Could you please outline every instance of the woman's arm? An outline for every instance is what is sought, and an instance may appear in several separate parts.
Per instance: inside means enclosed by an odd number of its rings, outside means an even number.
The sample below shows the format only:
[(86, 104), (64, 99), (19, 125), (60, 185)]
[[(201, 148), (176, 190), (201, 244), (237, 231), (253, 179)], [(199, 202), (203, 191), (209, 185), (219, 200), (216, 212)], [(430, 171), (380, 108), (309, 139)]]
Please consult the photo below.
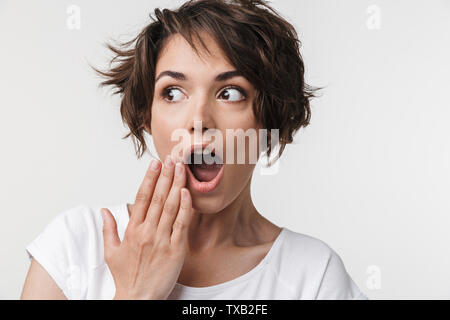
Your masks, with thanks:
[(68, 300), (64, 294), (53, 279), (43, 267), (34, 259), (32, 259), (30, 267), (27, 274), (22, 292), (20, 299), (25, 300)]

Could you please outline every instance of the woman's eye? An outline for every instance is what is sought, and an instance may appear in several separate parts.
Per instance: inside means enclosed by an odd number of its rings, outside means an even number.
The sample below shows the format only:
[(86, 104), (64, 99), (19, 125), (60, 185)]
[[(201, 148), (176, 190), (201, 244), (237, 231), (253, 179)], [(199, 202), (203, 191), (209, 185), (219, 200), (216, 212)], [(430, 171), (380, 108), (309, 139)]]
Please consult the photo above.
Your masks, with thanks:
[(175, 88), (165, 88), (163, 92), (162, 97), (166, 99), (167, 101), (172, 102), (178, 101), (182, 100), (184, 94), (179, 89)]
[(246, 96), (238, 89), (234, 88), (225, 88), (227, 89), (223, 90), (219, 97), (220, 98), (224, 99), (222, 100), (233, 101), (237, 101), (244, 100)]

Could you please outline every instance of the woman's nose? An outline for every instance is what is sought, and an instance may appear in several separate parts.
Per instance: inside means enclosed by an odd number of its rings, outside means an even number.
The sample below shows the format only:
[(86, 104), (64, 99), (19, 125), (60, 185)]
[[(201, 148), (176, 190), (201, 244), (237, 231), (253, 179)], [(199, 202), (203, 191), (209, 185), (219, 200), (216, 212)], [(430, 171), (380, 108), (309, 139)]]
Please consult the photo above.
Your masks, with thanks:
[(193, 119), (192, 123), (191, 121), (190, 132), (192, 133), (196, 132), (197, 133), (206, 133), (204, 132), (208, 130), (214, 128), (214, 126), (210, 124), (210, 121), (205, 121), (201, 119)]
[(209, 98), (205, 95), (192, 100), (192, 104), (189, 109), (191, 110), (189, 117), (190, 117), (189, 122), (189, 130), (192, 132), (196, 131), (199, 132), (204, 133), (206, 130), (215, 128), (215, 122), (213, 114), (214, 114), (213, 105), (209, 100)]

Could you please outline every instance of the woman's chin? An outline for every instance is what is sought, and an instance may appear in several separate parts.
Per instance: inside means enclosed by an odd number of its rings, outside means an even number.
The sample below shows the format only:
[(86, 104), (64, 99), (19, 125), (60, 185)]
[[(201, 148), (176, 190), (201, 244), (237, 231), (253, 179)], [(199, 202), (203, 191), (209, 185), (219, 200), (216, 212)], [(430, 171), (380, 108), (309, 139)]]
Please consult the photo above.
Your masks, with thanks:
[(193, 207), (197, 212), (209, 214), (217, 213), (223, 209), (223, 197), (226, 193), (224, 191), (224, 166), (221, 167), (216, 176), (208, 180), (198, 180), (188, 166), (187, 169), (187, 183), (186, 187), (189, 189), (192, 199)]
[(222, 206), (223, 202), (221, 198), (219, 194), (215, 194), (215, 196), (210, 195), (206, 196), (203, 194), (196, 194), (191, 192), (192, 201), (193, 205), (192, 205), (194, 210), (200, 213), (207, 214), (214, 214), (222, 210), (224, 206), (223, 205)]

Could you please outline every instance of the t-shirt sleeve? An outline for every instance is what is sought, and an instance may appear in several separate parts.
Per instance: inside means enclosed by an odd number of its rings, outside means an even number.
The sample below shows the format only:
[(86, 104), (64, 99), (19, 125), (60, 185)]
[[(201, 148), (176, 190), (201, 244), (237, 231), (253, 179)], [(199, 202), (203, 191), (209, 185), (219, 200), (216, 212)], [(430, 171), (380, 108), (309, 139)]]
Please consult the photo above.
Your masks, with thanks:
[(84, 228), (81, 224), (82, 219), (76, 219), (75, 216), (79, 215), (81, 207), (76, 207), (64, 211), (58, 214), (33, 241), (26, 246), (26, 251), (30, 260), (33, 258), (46, 270), (69, 300), (70, 299), (76, 298), (77, 289), (80, 290), (81, 272), (81, 266), (79, 265), (80, 257), (80, 244), (77, 238), (83, 237), (83, 232)]
[(342, 260), (335, 251), (331, 250), (319, 289), (318, 293), (316, 298), (322, 300), (369, 300), (360, 290), (356, 284), (347, 272)]

